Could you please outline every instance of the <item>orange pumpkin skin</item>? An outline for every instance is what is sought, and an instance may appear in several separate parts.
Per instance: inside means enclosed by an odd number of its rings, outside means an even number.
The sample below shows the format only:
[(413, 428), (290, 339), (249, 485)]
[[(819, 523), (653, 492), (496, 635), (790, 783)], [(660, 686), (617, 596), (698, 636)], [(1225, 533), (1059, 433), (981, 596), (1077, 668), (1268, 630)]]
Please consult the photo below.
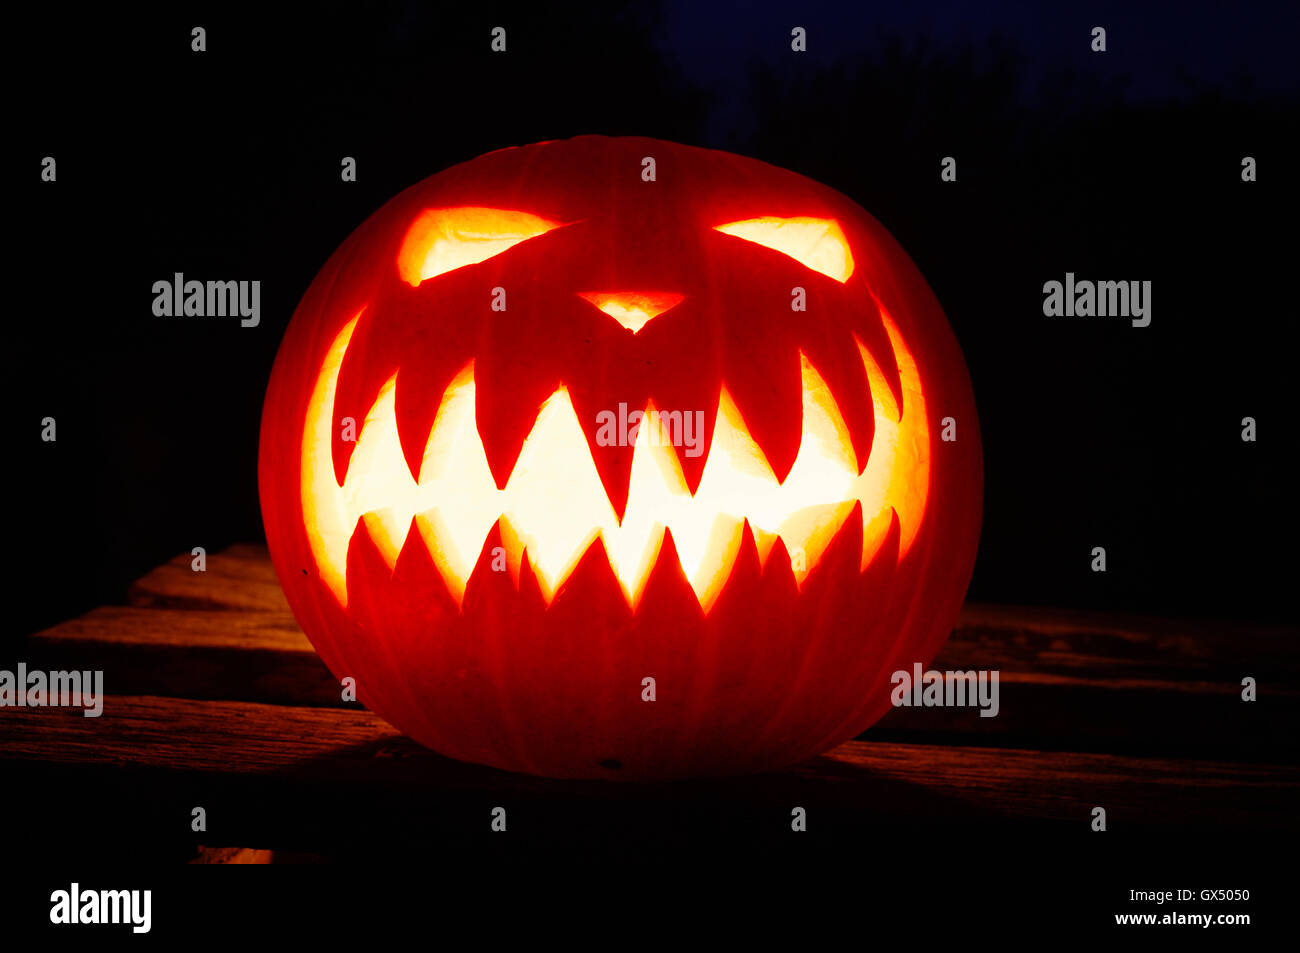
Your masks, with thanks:
[[(982, 451), (968, 371), (941, 308), (917, 268), (878, 222), (843, 195), (793, 173), (748, 158), (650, 139), (587, 137), (495, 151), (431, 177), (397, 195), (359, 227), (330, 258), (301, 300), (281, 345), (268, 388), (260, 435), (259, 485), (269, 549), (290, 606), (334, 676), (354, 678), (360, 701), (414, 739), (452, 758), (553, 777), (647, 779), (731, 774), (777, 768), (819, 753), (861, 732), (889, 710), (892, 673), (929, 663), (954, 624), (973, 568), (982, 504)], [(436, 450), (424, 456), (456, 376), (472, 373), (473, 423), (495, 487), (532, 492), (516, 462), (545, 402), (563, 388), (588, 445), (558, 465), (589, 486), (594, 474), (618, 517), (637, 511), (639, 490), (628, 488), (638, 449), (593, 440), (597, 414), (620, 407), (701, 410), (706, 441), (699, 457), (670, 447), (691, 494), (710, 484), (709, 458), (722, 443), (719, 406), (724, 389), (778, 482), (801, 465), (808, 366), (829, 388), (859, 470), (892, 466), (847, 512), (838, 498), (821, 549), (798, 550), (749, 517), (733, 533), (707, 599), (697, 594), (677, 549), (691, 526), (672, 523), (629, 596), (598, 533), (569, 570), (537, 570), (548, 541), (503, 521), (489, 525), (461, 590), (428, 520), (391, 533), (409, 513), (395, 504), (387, 524), (333, 501), (341, 486), (372, 495), (378, 458), (409, 487), (442, 464)], [(432, 260), (412, 237), (428, 210), (499, 209), (559, 225), (480, 260), (419, 279)], [(829, 270), (718, 226), (758, 220), (834, 222), (847, 245), (851, 274), (832, 239)], [(671, 293), (678, 302), (633, 332), (582, 294), (606, 291)], [(550, 483), (542, 510), (559, 519), (579, 505)], [(394, 422), (400, 440), (379, 457), (362, 448)], [(476, 239), (473, 215), (452, 237)], [(321, 523), (349, 525), (327, 543)], [(437, 505), (460, 518), (455, 494)], [(654, 180), (643, 177), (645, 156), (654, 158)], [(957, 439), (940, 439), (948, 417)], [(348, 416), (361, 434), (347, 440)], [(800, 288), (806, 310), (792, 310)]]

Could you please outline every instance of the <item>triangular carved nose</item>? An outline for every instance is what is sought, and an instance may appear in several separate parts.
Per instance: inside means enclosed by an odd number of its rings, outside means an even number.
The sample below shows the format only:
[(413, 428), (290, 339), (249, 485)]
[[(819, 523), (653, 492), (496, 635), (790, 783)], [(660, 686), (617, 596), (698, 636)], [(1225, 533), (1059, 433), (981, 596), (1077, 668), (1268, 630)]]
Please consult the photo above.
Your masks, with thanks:
[(652, 319), (680, 303), (684, 296), (680, 294), (661, 292), (583, 292), (578, 295), (591, 303), (635, 334)]

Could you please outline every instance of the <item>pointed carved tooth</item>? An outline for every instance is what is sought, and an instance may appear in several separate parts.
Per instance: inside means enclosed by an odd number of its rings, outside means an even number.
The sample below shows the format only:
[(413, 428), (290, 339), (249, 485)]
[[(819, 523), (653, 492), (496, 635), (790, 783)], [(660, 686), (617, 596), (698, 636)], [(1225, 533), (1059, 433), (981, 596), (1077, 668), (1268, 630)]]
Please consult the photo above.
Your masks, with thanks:
[(805, 508), (783, 525), (781, 539), (789, 545), (789, 552), (796, 581), (801, 588), (812, 570), (821, 563), (827, 550), (846, 522), (857, 501), (851, 500), (842, 502), (821, 504)]
[(865, 572), (875, 559), (892, 532), (897, 537), (899, 530), (899, 520), (896, 512), (892, 506), (886, 506), (872, 517), (867, 518), (863, 527), (862, 550), (860, 565), (860, 571)]
[(492, 570), (492, 562), (496, 551), (504, 546), (499, 524), (494, 524), (484, 538), (480, 549), (474, 558), (473, 570), (468, 574), (461, 601), (462, 611), (468, 615), (476, 612), (493, 611), (494, 605), (513, 594), (514, 585), (505, 573), (497, 573)]
[(853, 336), (846, 332), (839, 331), (823, 336), (814, 336), (805, 342), (805, 356), (827, 388), (839, 414), (845, 423), (859, 474), (866, 467), (874, 438), (875, 416), (871, 386)]
[(397, 374), (394, 412), (400, 448), (413, 482), (419, 482), (437, 414), (442, 408), (442, 400), (448, 389), (472, 376), (472, 365), (455, 366), (452, 362), (449, 354), (434, 358), (423, 355), (404, 362)]
[(373, 316), (375, 310), (371, 307), (357, 319), (340, 366), (335, 386), (330, 422), (333, 467), (337, 484), (343, 485), (367, 415), (384, 385), (395, 374), (398, 364), (396, 356), (383, 355), (382, 331)]
[(867, 289), (854, 286), (849, 290), (854, 300), (850, 313), (863, 316), (854, 323), (852, 333), (860, 347), (865, 347), (877, 364), (880, 376), (871, 385), (878, 392), (882, 382), (888, 393), (881, 396), (882, 401), (892, 400), (896, 406), (901, 404), (903, 393), (903, 385), (897, 360), (893, 335), (886, 325), (893, 325), (876, 297)]
[(881, 365), (873, 353), (858, 341), (861, 355), (861, 361), (874, 408), (874, 415), (881, 419), (882, 424), (898, 424), (901, 420), (901, 410), (900, 403), (893, 390), (889, 386)]
[(409, 524), (397, 532), (394, 525), (397, 520), (391, 517), (386, 518), (386, 514), (391, 514), (391, 510), (382, 514), (377, 512), (367, 512), (361, 517), (364, 525), (376, 549), (391, 570), (395, 567), (398, 555), (405, 542), (405, 532)]
[(458, 612), (463, 594), (463, 585), (440, 570), (429, 544), (431, 526), (424, 515), (415, 515), (406, 535), (406, 541), (399, 554), (393, 572), (393, 581), (399, 592), (398, 605), (390, 607), (390, 611), (405, 611), (422, 616), (425, 623), (435, 616), (453, 615)]
[(603, 540), (598, 534), (584, 547), (575, 562), (572, 571), (557, 586), (539, 576), (539, 582), (552, 605), (560, 600), (573, 601), (582, 592), (600, 591), (605, 594), (605, 601), (612, 603), (622, 594)]
[(802, 384), (800, 358), (797, 349), (774, 348), (782, 353), (757, 356), (748, 352), (743, 360), (738, 354), (730, 360), (733, 365), (746, 364), (734, 373), (724, 375), (728, 389), (752, 437), (778, 480), (784, 482), (797, 457), (802, 437)]
[(650, 397), (659, 413), (662, 440), (673, 449), (690, 494), (697, 492), (710, 455), (721, 396), (721, 382), (712, 374), (703, 371), (696, 373), (686, 373), (669, 384), (658, 384)]
[(770, 601), (779, 604), (788, 604), (798, 593), (798, 584), (792, 566), (792, 560), (783, 540), (778, 538), (763, 568), (764, 595)]
[[(436, 509), (426, 514), (417, 514), (413, 519), (413, 528), (423, 543), (429, 558), (443, 581), (447, 591), (458, 607), (463, 603), (466, 582), (473, 568), (455, 545), (452, 536)], [(408, 548), (413, 534), (408, 534)]]
[(698, 553), (686, 554), (679, 550), (679, 558), (700, 604), (706, 614), (710, 611), (728, 582), (742, 543), (746, 521), (721, 512), (715, 517), (708, 536)]
[[(563, 382), (566, 363), (565, 339), (551, 331), (558, 321), (550, 321), (530, 295), (512, 289), (506, 311), (487, 314), (475, 355), (476, 421), (491, 472), (498, 488), (504, 489), (514, 469), (521, 449), (543, 405)], [(574, 300), (568, 307), (575, 308), (582, 303)]]
[(779, 536), (775, 532), (751, 527), (754, 537), (757, 554), (761, 565), (765, 565)]
[(581, 337), (566, 346), (562, 373), (588, 449), (617, 520), (623, 520), (626, 508), (635, 442), (627, 440), (627, 417), (646, 408), (649, 393), (647, 383), (653, 376), (645, 354), (649, 353), (638, 338), (579, 301), (564, 304), (565, 309), (580, 305), (585, 308)]
[[(754, 608), (748, 601), (762, 574), (762, 565), (754, 529), (747, 519), (742, 522), (737, 548), (729, 568), (727, 584), (721, 586), (711, 606), (712, 611), (748, 613)], [(744, 593), (740, 604), (727, 594), (734, 591)], [(770, 540), (775, 544), (776, 536), (772, 533)]]
[(643, 371), (643, 407), (650, 401), (666, 417), (673, 450), (690, 494), (697, 491), (709, 458), (723, 380), (722, 350), (727, 344), (727, 330), (704, 311), (709, 302), (695, 290), (677, 306), (643, 329), (637, 337), (637, 349), (628, 356), (627, 364)]
[(373, 595), (385, 591), (392, 575), (392, 565), (384, 551), (385, 544), (374, 538), (374, 523), (361, 517), (357, 523), (349, 541), (347, 557), (347, 583), (349, 593), (354, 594), (354, 602), (350, 609), (355, 612), (360, 610), (356, 600), (374, 599)]
[(505, 489), (516, 467), (521, 450), (544, 406), (552, 395), (556, 381), (519, 381), (516, 386), (490, 372), (480, 376), (476, 382), (476, 397), (475, 414), (478, 430), (491, 474), (498, 489)]
[(691, 616), (702, 616), (703, 612), (696, 594), (684, 572), (672, 532), (669, 528), (664, 535), (658, 558), (655, 562), (646, 582), (643, 603), (664, 612), (669, 618), (685, 618)]
[(625, 435), (620, 428), (624, 420), (635, 411), (644, 410), (645, 402), (642, 394), (629, 388), (614, 394), (598, 391), (591, 385), (575, 385), (570, 394), (577, 417), (604, 491), (618, 521), (623, 521), (626, 511), (636, 444), (623, 439)]
[(847, 585), (858, 574), (863, 546), (863, 521), (861, 501), (853, 500), (836, 508), (836, 512), (825, 521), (816, 559), (811, 561), (799, 581), (801, 592), (807, 592), (816, 587), (823, 587), (821, 591)]
[(522, 572), (527, 563), (527, 557), (526, 544), (507, 517), (502, 516), (498, 523), (502, 539), (502, 544), (505, 550), (506, 567), (518, 589)]
[(539, 577), (529, 561), (527, 551), (523, 550), (521, 556), (517, 588), (520, 594), (520, 609), (533, 615), (547, 608), (548, 604)]

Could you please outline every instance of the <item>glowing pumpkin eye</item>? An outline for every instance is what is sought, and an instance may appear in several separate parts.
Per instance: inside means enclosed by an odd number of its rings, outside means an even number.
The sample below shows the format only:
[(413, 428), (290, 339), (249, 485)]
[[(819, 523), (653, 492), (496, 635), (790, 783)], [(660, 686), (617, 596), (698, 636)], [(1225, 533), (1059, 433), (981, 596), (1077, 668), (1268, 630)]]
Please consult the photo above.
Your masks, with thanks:
[(762, 245), (790, 256), (810, 269), (826, 275), (842, 283), (850, 277), (854, 269), (854, 261), (844, 232), (836, 220), (807, 217), (785, 218), (763, 217), (715, 226), (715, 230)]
[(410, 226), (400, 248), (397, 262), (400, 278), (415, 287), (423, 280), (494, 257), (521, 242), (541, 235), (562, 225), (522, 211), (469, 206), (426, 210)]

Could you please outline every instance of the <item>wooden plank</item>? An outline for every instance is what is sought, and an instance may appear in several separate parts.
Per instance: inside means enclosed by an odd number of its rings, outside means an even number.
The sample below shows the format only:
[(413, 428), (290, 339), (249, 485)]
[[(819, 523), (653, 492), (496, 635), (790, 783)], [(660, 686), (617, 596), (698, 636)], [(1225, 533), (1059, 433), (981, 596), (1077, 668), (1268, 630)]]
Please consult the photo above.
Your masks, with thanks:
[(210, 847), (200, 847), (197, 854), (189, 863), (202, 865), (211, 864), (234, 865), (259, 864), (270, 864), (273, 860), (271, 851), (231, 847), (214, 848)]
[(136, 606), (176, 608), (288, 612), (289, 608), (264, 545), (256, 544), (236, 544), (221, 552), (207, 554), (205, 572), (195, 572), (192, 568), (193, 557), (189, 554), (181, 554), (137, 580), (128, 590), (127, 603)]
[[(1001, 672), (1001, 709), (997, 718), (981, 718), (974, 709), (919, 708), (893, 711), (869, 732), (872, 739), (932, 743), (976, 743), (1020, 747), (1263, 759), (1295, 746), (1285, 729), (1300, 713), (1297, 671), (1300, 641), (1294, 628), (1170, 620), (1067, 610), (970, 604), (932, 667), (942, 670), (992, 669)], [(209, 556), (207, 573), (192, 573), (188, 554), (181, 556), (142, 579), (132, 591), (133, 603), (179, 608), (107, 607), (34, 636), (28, 661), (51, 668), (101, 668), (111, 692), (343, 707), (339, 689), (289, 614), (263, 546), (243, 545)], [(1261, 696), (1253, 705), (1240, 700), (1240, 679), (1248, 673), (1259, 680)]]
[(106, 690), (114, 694), (143, 694), (208, 699), (226, 699), (302, 705), (343, 706), (341, 689), (288, 611), (216, 611), (106, 606), (32, 636), (25, 661), (46, 670), (103, 670)]
[(596, 836), (617, 830), (639, 836), (737, 834), (788, 829), (791, 806), (805, 806), (828, 834), (904, 822), (928, 828), (936, 824), (1044, 824), (1086, 832), (1093, 806), (1105, 806), (1110, 828), (1157, 831), (1193, 825), (1203, 831), (1296, 831), (1300, 772), (1295, 766), (969, 747), (954, 748), (855, 741), (784, 772), (735, 779), (650, 785), (552, 781), (454, 762), (421, 748), (368, 712), (147, 697), (110, 697), (100, 720), (66, 709), (11, 709), (0, 720), (0, 760), (21, 773), (27, 783), (2, 795), (27, 817), (44, 808), (31, 797), (78, 793), (78, 830), (95, 830), (97, 810), (112, 811), (114, 825), (187, 827), (193, 805), (203, 805), (210, 822), (202, 843), (232, 843), (260, 849), (319, 849), (321, 844), (349, 844), (366, 837), (486, 838), (491, 807), (507, 804), (513, 830), (525, 837), (573, 837), (582, 829)]
[(181, 650), (202, 649), (228, 649), (234, 651), (263, 651), (284, 654), (313, 653), (312, 645), (288, 610), (233, 613), (180, 609), (105, 606), (37, 634), (37, 638), (49, 643), (64, 642), (88, 646), (94, 644), (117, 645), (132, 649), (147, 647), (173, 647)]
[(1193, 620), (1055, 608), (969, 603), (963, 607), (957, 626), (957, 651), (948, 655), (955, 667), (962, 667), (968, 655), (1009, 671), (1032, 670), (1063, 676), (1084, 675), (1089, 677), (1189, 685), (1191, 691), (1198, 680), (1229, 678), (1238, 682), (1243, 675), (1275, 676), (1275, 688), (1288, 687), (1300, 671), (1300, 626), (1217, 620)]

